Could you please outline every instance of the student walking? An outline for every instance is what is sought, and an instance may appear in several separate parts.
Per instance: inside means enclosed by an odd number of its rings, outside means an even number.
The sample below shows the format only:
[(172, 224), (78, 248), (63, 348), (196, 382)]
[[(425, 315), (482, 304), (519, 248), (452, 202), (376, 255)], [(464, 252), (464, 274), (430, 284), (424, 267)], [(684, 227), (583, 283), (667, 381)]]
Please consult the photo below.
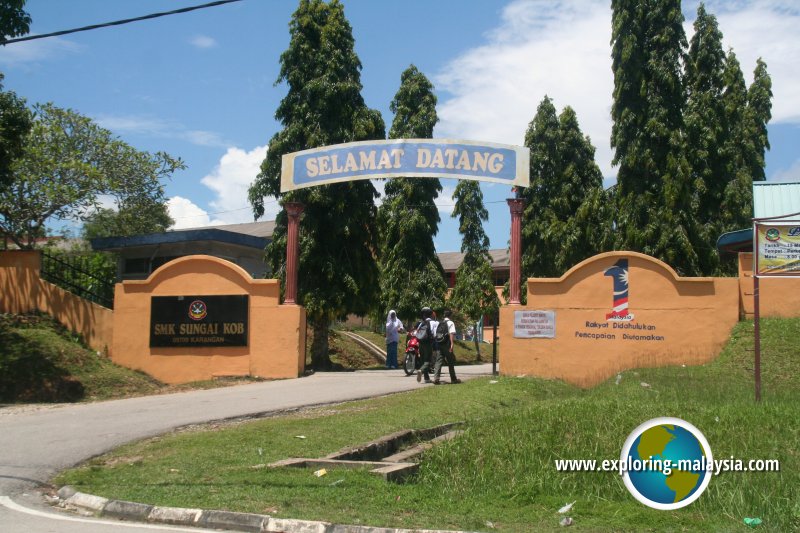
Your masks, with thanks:
[(444, 311), (444, 321), (447, 327), (447, 335), (445, 339), (439, 343), (439, 357), (437, 357), (434, 369), (434, 379), (433, 383), (436, 385), (440, 384), (441, 368), (446, 360), (450, 376), (450, 383), (455, 384), (462, 383), (456, 376), (454, 365), (455, 361), (454, 350), (454, 345), (456, 330), (454, 322), (450, 318), (452, 312), (448, 309)]

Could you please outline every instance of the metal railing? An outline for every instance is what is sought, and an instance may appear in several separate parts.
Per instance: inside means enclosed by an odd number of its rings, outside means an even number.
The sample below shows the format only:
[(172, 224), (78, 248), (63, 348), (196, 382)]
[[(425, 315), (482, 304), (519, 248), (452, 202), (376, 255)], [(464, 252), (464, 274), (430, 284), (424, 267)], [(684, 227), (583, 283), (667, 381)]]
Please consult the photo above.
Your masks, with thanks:
[(87, 255), (66, 255), (58, 257), (43, 251), (42, 258), (41, 277), (46, 280), (80, 297), (113, 310), (114, 298), (114, 278), (101, 278), (89, 271), (91, 257)]

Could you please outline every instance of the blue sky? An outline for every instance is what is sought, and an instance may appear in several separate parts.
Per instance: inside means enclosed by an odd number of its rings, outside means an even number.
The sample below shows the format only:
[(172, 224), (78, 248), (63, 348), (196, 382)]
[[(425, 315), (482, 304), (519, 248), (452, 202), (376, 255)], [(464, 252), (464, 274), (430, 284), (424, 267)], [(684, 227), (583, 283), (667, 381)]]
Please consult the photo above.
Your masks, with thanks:
[[(287, 87), (274, 84), (279, 72), (279, 57), (289, 44), (288, 22), (298, 2), (285, 0), (245, 0), (237, 3), (149, 21), (0, 47), (0, 67), (6, 87), (33, 102), (52, 102), (88, 115), (135, 147), (150, 151), (163, 150), (182, 159), (189, 165), (167, 184), (171, 212), (179, 228), (253, 220), (245, 193), (265, 155), (267, 142), (281, 126), (272, 117)], [(381, 111), (388, 127), (393, 119), (388, 106), (399, 86), (401, 72), (412, 62), (433, 81), (439, 99), (436, 137), (516, 144), (522, 144), (525, 131), (545, 93), (552, 97), (559, 110), (568, 104), (576, 109), (583, 132), (591, 136), (607, 186), (616, 180), (609, 146), (612, 79), (610, 64), (610, 6), (606, 0), (518, 0), (507, 2), (480, 0), (342, 0), (356, 40), (356, 50), (362, 62), (363, 95), (368, 105)], [(800, 182), (800, 105), (796, 96), (800, 94), (800, 9), (794, 0), (710, 0), (706, 9), (718, 16), (726, 47), (734, 48), (749, 84), (757, 56), (764, 57), (773, 80), (773, 119), (770, 125), (771, 150), (767, 155), (767, 179)], [(32, 33), (43, 33), (200, 4), (203, 0), (28, 0), (26, 9), (33, 18)], [(505, 199), (511, 193), (505, 185), (482, 184), (490, 218), (486, 228), (493, 248), (506, 247), (510, 222)], [(450, 218), (454, 181), (443, 180), (444, 192), (439, 201), (442, 224), (434, 243), (440, 252), (460, 249), (456, 220)], [(688, 35), (698, 3), (684, 1)], [(277, 202), (268, 202), (266, 219), (274, 217)]]

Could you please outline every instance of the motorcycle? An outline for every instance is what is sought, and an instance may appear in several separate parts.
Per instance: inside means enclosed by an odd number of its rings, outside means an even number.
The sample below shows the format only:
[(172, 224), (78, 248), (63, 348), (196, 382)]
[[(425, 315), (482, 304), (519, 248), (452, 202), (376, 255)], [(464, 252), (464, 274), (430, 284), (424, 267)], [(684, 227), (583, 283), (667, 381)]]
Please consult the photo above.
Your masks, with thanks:
[(410, 334), (407, 338), (406, 348), (403, 365), (403, 370), (407, 376), (414, 374), (416, 370), (421, 367), (421, 362), (419, 345), (419, 341), (414, 334)]

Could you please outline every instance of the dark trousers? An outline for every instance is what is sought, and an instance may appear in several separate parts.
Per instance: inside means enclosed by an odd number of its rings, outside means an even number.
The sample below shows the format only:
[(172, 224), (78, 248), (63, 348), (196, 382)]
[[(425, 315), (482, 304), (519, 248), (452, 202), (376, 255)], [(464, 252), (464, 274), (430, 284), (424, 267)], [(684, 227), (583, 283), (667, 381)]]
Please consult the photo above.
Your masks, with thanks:
[(425, 381), (430, 381), (430, 372), (432, 365), (432, 361), (434, 350), (433, 344), (429, 342), (424, 342), (420, 342), (420, 356), (422, 361), (422, 365), (419, 370), (424, 376)]
[(444, 346), (436, 360), (434, 368), (434, 381), (439, 381), (441, 373), (441, 369), (444, 363), (448, 365), (451, 383), (455, 383), (457, 379), (454, 366), (455, 360), (454, 353), (445, 347)]

